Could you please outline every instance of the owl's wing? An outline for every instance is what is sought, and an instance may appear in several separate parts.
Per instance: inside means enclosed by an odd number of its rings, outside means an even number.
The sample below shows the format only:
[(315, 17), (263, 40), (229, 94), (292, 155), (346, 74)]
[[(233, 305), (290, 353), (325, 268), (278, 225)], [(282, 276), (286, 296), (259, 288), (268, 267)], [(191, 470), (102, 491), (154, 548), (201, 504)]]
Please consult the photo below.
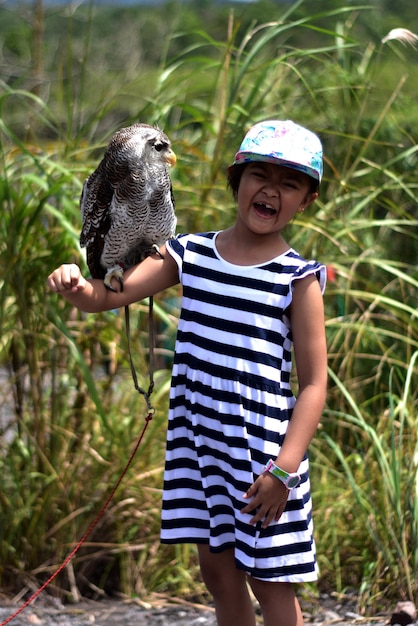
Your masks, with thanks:
[(94, 173), (85, 181), (80, 199), (80, 207), (82, 218), (82, 229), (80, 237), (80, 245), (87, 248), (87, 263), (90, 271), (93, 278), (103, 278), (105, 275), (105, 270), (102, 266), (100, 261), (106, 237), (111, 225), (110, 205), (112, 201), (114, 191), (103, 169), (100, 165)]

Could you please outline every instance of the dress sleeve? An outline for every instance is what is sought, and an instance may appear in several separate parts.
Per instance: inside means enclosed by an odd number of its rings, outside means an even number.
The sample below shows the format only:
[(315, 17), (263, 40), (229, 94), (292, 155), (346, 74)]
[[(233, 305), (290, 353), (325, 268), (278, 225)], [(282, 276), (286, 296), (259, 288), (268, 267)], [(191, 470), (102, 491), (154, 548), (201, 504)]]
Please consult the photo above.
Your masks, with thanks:
[(322, 294), (324, 293), (326, 285), (327, 275), (326, 270), (326, 266), (316, 261), (308, 261), (297, 270), (292, 278), (291, 285), (293, 291), (293, 281), (299, 279), (304, 278), (309, 275), (314, 274), (319, 282)]
[(169, 253), (173, 258), (177, 264), (180, 282), (182, 277), (182, 269), (185, 249), (187, 244), (187, 235), (183, 235), (179, 234), (175, 238), (171, 239), (166, 242), (166, 248)]
[(294, 284), (296, 280), (302, 279), (310, 275), (315, 275), (319, 283), (322, 293), (324, 293), (326, 284), (326, 266), (316, 261), (306, 261), (297, 268), (290, 279), (289, 288), (284, 308), (287, 309), (291, 304), (293, 297)]

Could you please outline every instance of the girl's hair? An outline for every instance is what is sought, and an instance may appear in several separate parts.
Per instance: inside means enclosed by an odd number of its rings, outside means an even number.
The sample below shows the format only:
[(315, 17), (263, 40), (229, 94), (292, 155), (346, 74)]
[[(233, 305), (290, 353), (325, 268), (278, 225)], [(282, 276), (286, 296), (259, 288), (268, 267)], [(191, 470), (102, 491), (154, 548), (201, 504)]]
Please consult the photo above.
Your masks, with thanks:
[[(232, 165), (228, 168), (227, 177), (228, 187), (231, 189), (234, 199), (237, 199), (238, 191), (240, 182), (244, 169), (248, 166), (249, 162), (243, 162), (245, 163)], [(319, 181), (307, 175), (306, 175), (309, 180), (310, 184), (310, 192), (314, 193), (318, 192), (319, 188)]]
[(228, 187), (231, 189), (234, 199), (237, 199), (238, 191), (241, 178), (243, 172), (248, 163), (244, 163), (239, 165), (232, 165), (228, 168), (227, 173), (227, 177)]

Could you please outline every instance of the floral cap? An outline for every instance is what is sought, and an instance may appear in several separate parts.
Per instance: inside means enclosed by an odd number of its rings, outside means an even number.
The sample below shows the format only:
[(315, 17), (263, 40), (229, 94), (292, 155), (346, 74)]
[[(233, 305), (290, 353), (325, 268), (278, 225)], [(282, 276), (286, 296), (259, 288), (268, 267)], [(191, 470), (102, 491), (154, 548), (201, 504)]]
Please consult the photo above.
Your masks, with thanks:
[(255, 124), (246, 134), (234, 159), (233, 165), (256, 161), (270, 162), (292, 168), (303, 172), (320, 182), (322, 177), (323, 169), (323, 156), (322, 145), (317, 135), (292, 121), (269, 120)]

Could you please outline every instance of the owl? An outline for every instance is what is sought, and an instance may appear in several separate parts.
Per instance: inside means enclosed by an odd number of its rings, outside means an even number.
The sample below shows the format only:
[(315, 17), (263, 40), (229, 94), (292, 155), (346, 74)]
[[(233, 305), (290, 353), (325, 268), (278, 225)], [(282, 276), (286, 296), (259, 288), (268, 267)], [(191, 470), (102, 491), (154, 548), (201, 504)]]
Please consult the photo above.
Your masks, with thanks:
[(143, 123), (138, 123), (115, 132), (97, 169), (84, 181), (80, 202), (82, 228), (79, 244), (87, 249), (87, 263), (92, 277), (104, 279), (106, 287), (113, 290), (112, 279), (118, 279), (122, 291), (124, 270), (140, 262), (175, 234), (176, 221), (174, 200), (168, 166), (176, 164), (176, 156), (172, 150), (170, 140), (160, 129)]

